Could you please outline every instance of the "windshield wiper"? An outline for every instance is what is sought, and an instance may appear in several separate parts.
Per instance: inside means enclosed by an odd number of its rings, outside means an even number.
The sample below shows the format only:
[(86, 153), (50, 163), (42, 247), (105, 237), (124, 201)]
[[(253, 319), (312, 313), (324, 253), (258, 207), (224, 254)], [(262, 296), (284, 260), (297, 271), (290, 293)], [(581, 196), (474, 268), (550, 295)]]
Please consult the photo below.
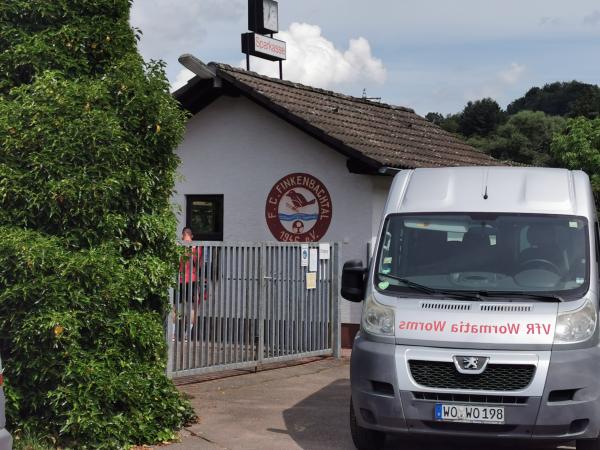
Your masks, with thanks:
[(534, 299), (543, 302), (564, 302), (563, 298), (557, 295), (553, 294), (546, 294), (532, 293), (524, 291), (477, 291), (477, 295), (484, 297), (515, 297), (527, 299)]
[(376, 276), (382, 277), (386, 277), (396, 281), (398, 281), (415, 290), (432, 295), (442, 295), (457, 299), (481, 301), (481, 297), (479, 296), (477, 292), (472, 293), (456, 292), (437, 289), (424, 285), (414, 282), (408, 279), (380, 272)]

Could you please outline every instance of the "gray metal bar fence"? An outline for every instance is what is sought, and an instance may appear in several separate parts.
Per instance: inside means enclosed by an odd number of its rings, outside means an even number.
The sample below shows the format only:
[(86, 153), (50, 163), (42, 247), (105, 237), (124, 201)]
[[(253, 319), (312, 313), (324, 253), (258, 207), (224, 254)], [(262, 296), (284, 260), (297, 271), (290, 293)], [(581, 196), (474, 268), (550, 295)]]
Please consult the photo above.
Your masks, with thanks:
[[(175, 287), (170, 293), (172, 312), (165, 325), (168, 348), (167, 375), (175, 378), (233, 369), (256, 368), (266, 363), (290, 360), (313, 356), (330, 355), (340, 357), (340, 319), (338, 290), (340, 273), (340, 244), (330, 243), (329, 259), (317, 259), (316, 285), (309, 289), (307, 285), (308, 267), (302, 265), (302, 243), (223, 243), (194, 241), (181, 243), (185, 248), (180, 264)], [(319, 249), (319, 243), (309, 243), (309, 249)]]

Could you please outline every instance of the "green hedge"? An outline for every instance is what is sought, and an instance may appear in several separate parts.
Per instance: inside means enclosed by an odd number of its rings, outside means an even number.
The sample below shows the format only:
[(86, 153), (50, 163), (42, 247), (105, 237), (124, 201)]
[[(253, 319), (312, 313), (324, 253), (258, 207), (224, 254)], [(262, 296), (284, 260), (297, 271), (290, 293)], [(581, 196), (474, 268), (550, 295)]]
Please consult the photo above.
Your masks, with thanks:
[(167, 293), (176, 271), (175, 220), (170, 203), (178, 160), (173, 151), (183, 135), (185, 116), (170, 95), (162, 63), (145, 63), (137, 53), (135, 32), (128, 25), (130, 3), (126, 0), (14, 0), (0, 4), (0, 339), (6, 374), (8, 426), (18, 435), (33, 432), (57, 446), (80, 448), (118, 448), (134, 443), (156, 443), (172, 437), (174, 431), (193, 418), (193, 412), (165, 376), (166, 349), (163, 326), (168, 307)]

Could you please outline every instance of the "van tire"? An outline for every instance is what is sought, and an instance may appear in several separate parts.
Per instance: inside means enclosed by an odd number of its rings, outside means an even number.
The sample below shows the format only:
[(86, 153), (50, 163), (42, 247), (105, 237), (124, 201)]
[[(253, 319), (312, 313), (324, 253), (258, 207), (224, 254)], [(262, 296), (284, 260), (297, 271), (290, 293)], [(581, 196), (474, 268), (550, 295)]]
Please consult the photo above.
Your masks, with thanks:
[(350, 426), (353, 443), (358, 450), (381, 450), (384, 446), (386, 437), (385, 433), (378, 431), (365, 428), (358, 425), (355, 414), (352, 401), (351, 399), (350, 404)]
[(593, 439), (577, 440), (576, 443), (576, 450), (600, 450), (600, 436), (599, 438)]

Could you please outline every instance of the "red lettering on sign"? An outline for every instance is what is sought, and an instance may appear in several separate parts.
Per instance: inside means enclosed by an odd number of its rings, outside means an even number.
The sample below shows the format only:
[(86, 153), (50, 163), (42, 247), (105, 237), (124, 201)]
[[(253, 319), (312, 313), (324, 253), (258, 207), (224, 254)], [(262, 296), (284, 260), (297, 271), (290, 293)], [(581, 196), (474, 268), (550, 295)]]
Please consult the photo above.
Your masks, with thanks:
[(443, 332), (446, 326), (446, 321), (421, 322), (415, 321), (401, 321), (399, 325), (400, 330), (419, 331), (430, 331)]
[(403, 331), (445, 332), (447, 327), (450, 333), (459, 334), (480, 334), (513, 335), (519, 335), (523, 329), (523, 334), (530, 335), (550, 335), (552, 331), (552, 324), (530, 323), (522, 327), (522, 324), (518, 323), (507, 322), (499, 324), (480, 324), (462, 321), (449, 324), (445, 321), (412, 321), (406, 320), (399, 322), (399, 329)]
[(275, 53), (284, 57), (286, 53), (286, 48), (285, 43), (281, 42), (274, 41), (260, 37), (259, 35), (255, 35), (255, 49), (258, 51), (262, 50), (266, 52), (270, 52)]
[(540, 335), (542, 334), (549, 335), (552, 327), (551, 324), (530, 323), (528, 324), (527, 325), (527, 334), (530, 335)]

